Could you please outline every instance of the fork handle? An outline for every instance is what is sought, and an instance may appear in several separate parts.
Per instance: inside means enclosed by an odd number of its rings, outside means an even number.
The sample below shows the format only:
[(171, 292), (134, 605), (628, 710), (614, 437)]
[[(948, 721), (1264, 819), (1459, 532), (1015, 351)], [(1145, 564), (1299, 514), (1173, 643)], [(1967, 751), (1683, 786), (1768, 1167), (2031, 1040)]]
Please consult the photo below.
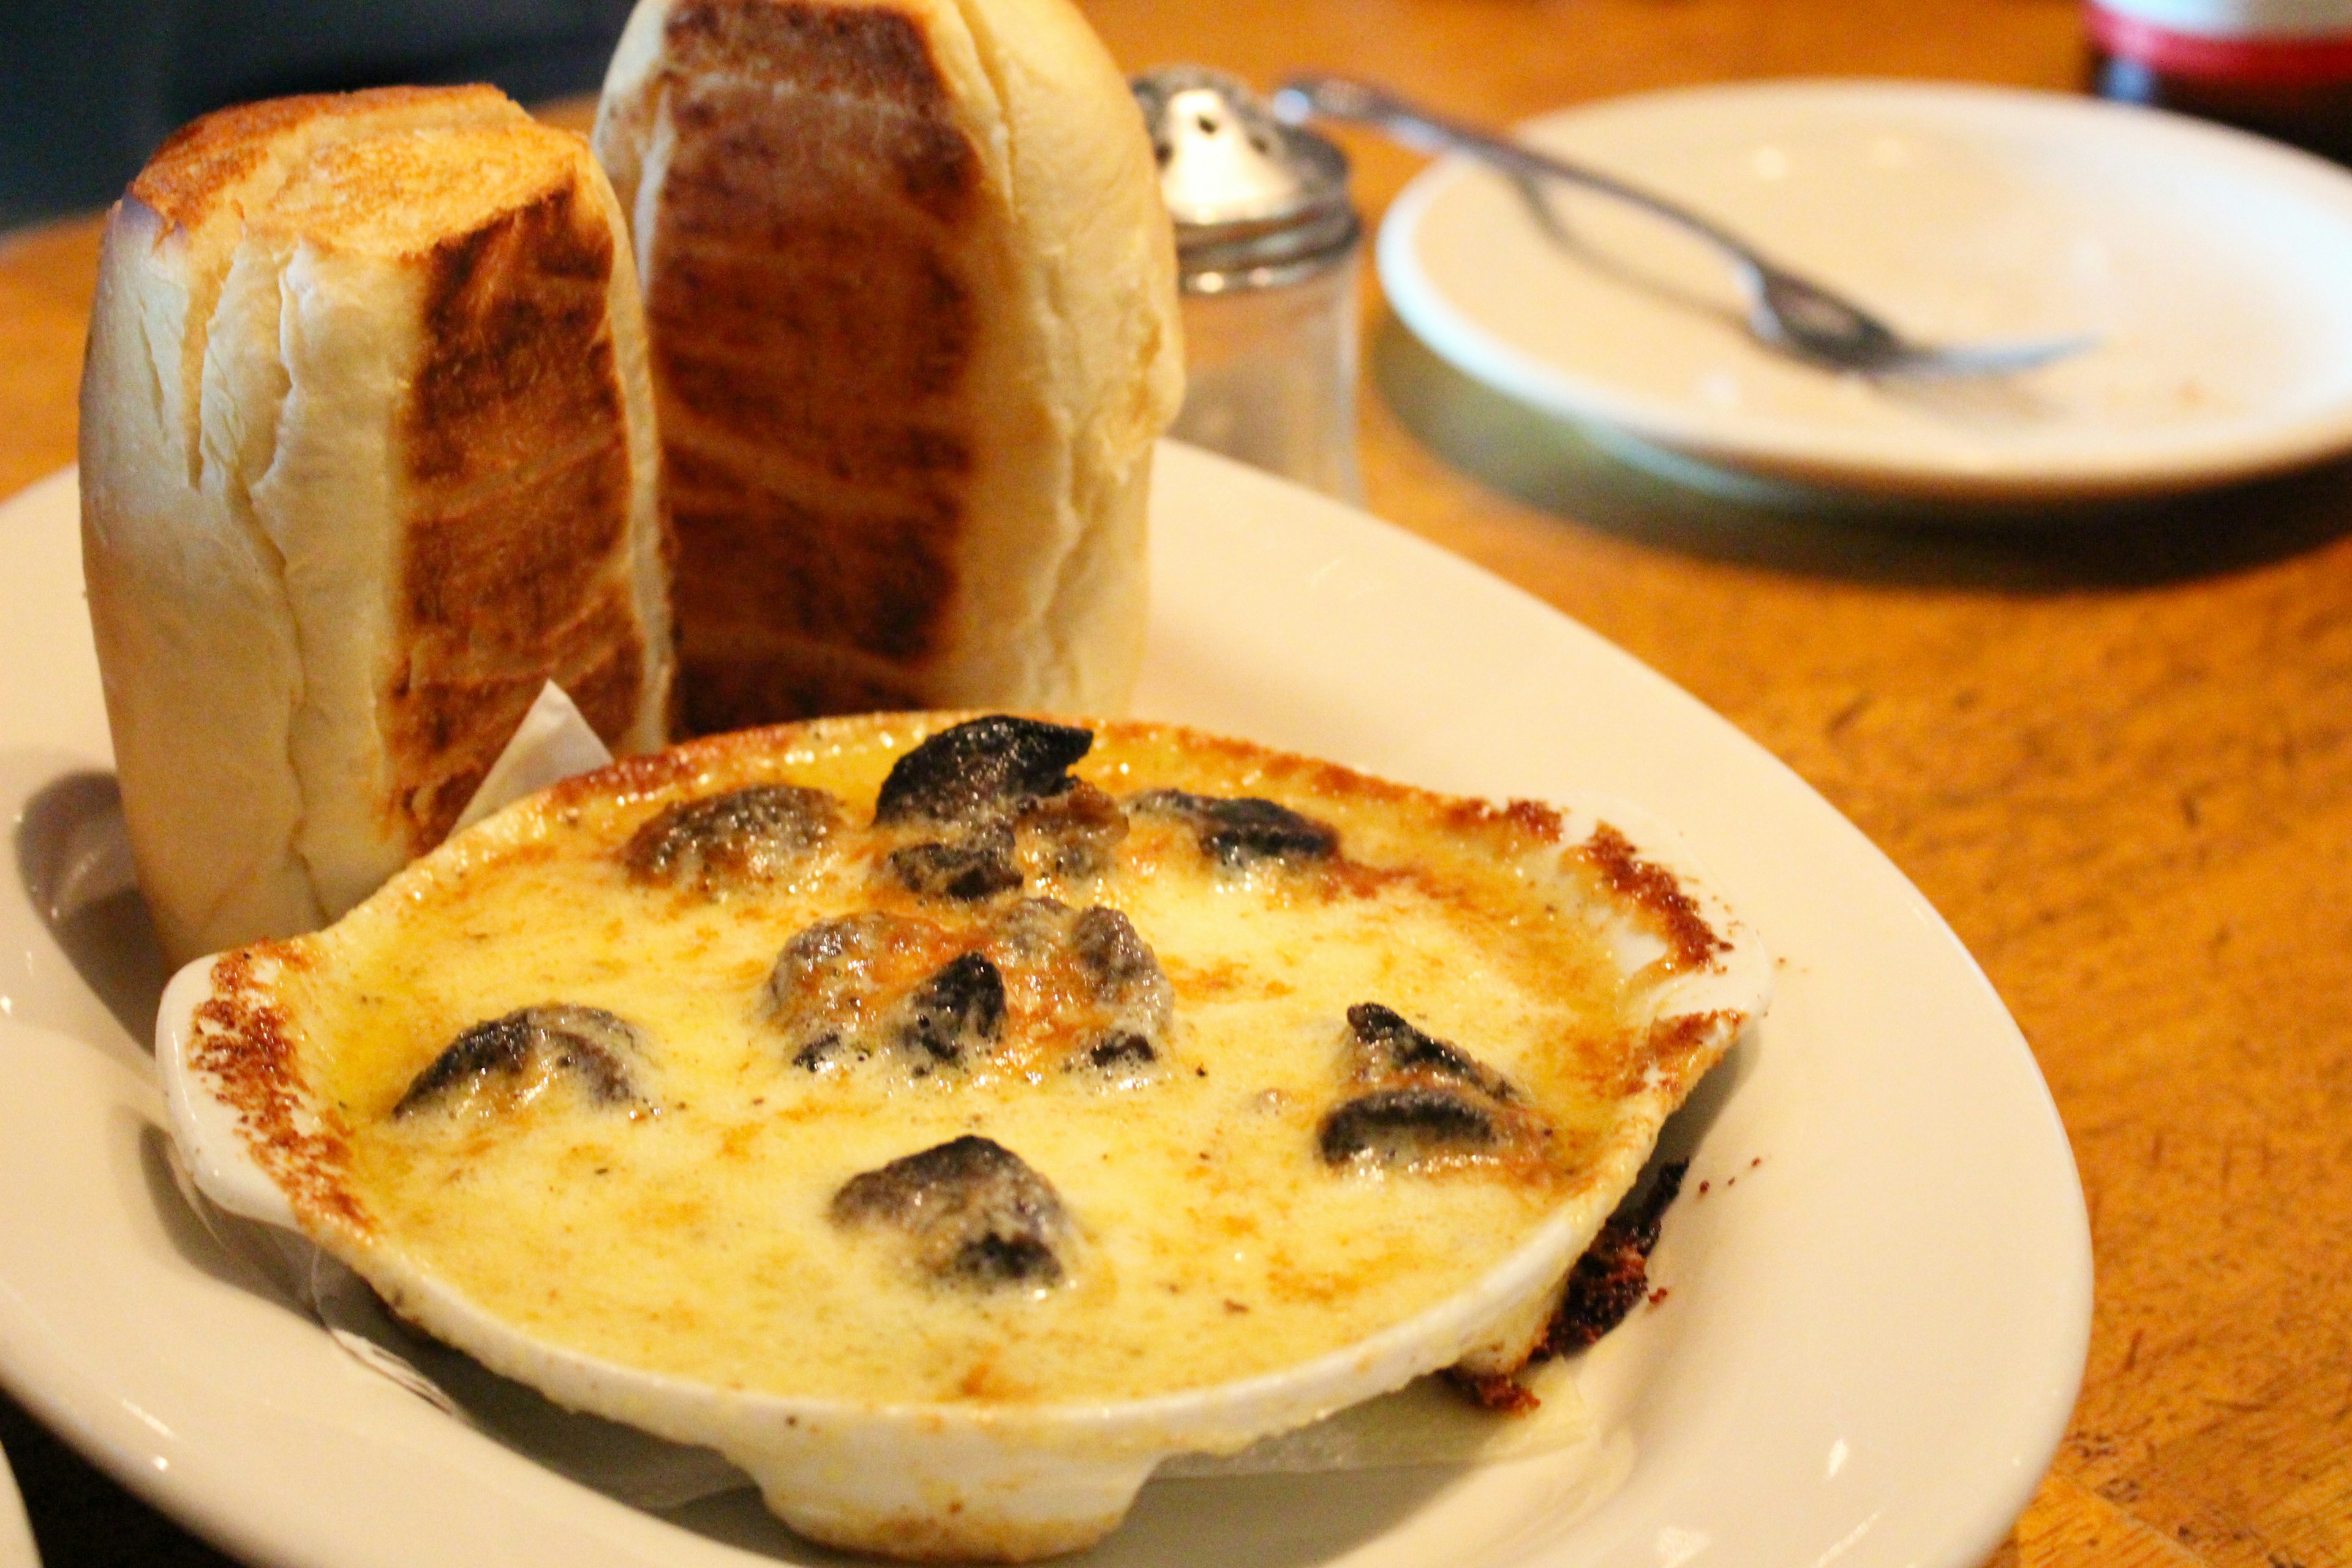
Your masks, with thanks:
[(1274, 93), (1271, 105), (1277, 119), (1295, 125), (1318, 116), (1374, 126), (1408, 147), (1431, 154), (1463, 151), (1507, 172), (1581, 186), (1634, 206), (1691, 233), (1717, 247), (1756, 279), (1781, 272), (1745, 241), (1700, 216), (1642, 188), (1629, 185), (1606, 174), (1543, 153), (1412, 103), (1371, 84), (1339, 76), (1310, 74), (1292, 78)]

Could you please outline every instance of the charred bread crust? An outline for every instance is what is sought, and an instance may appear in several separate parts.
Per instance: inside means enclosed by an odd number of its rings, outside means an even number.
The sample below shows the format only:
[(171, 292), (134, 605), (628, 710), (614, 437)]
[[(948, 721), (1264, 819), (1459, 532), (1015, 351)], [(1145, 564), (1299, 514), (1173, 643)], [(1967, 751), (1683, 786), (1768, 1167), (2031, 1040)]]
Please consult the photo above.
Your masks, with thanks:
[(580, 138), (539, 126), (492, 88), (388, 89), (282, 100), (220, 110), (170, 138), (110, 216), (82, 388), (84, 565), (134, 853), (167, 952), (177, 959), (331, 920), (445, 834), (545, 681), (560, 683), (609, 746), (641, 751), (664, 741), (672, 664), (651, 397), (633, 262), (617, 204)]
[(607, 77), (595, 142), (630, 216), (646, 296), (677, 561), (686, 722), (700, 733), (828, 711), (986, 703), (1116, 710), (1140, 662), (1144, 513), (1150, 442), (1173, 416), (1181, 390), (1171, 241), (1149, 148), (1123, 79), (1066, 0), (641, 0)]

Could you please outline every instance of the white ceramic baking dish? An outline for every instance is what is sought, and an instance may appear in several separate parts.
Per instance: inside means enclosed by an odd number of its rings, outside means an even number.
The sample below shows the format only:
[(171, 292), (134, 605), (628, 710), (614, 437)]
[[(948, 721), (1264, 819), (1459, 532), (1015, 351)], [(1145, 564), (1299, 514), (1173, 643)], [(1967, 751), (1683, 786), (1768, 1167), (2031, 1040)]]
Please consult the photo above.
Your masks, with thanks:
[[(1671, 1101), (1664, 1089), (1635, 1094), (1582, 1196), (1558, 1208), (1508, 1257), (1466, 1289), (1344, 1348), (1273, 1373), (1208, 1387), (1119, 1402), (894, 1404), (742, 1393), (614, 1363), (523, 1332), (488, 1312), (388, 1242), (334, 1248), (404, 1317), (500, 1373), (531, 1385), (562, 1405), (721, 1452), (755, 1479), (772, 1510), (799, 1531), (828, 1543), (911, 1558), (1023, 1560), (1081, 1548), (1115, 1529), (1156, 1464), (1180, 1453), (1229, 1453), (1398, 1387), (1416, 1377), (1538, 1333), (1566, 1275), (1650, 1153)], [(220, 1058), (197, 1047), (220, 1019), (205, 1011), (240, 974), (266, 984), (269, 957), (238, 964), (199, 959), (172, 980), (159, 1013), (157, 1053), (175, 1140), (201, 1193), (232, 1215), (303, 1233), (302, 1202), (257, 1162), (252, 1145), (257, 1110), (251, 1078), (234, 1083), (201, 1064)], [(1570, 845), (1605, 822), (1630, 840), (1643, 861), (1670, 871), (1725, 944), (1712, 963), (1651, 981), (1647, 1002), (1654, 1020), (1696, 1015), (1704, 1050), (1727, 1049), (1768, 1006), (1772, 967), (1756, 938), (1708, 889), (1672, 835), (1629, 807), (1592, 802), (1561, 806)], [(1656, 937), (1625, 926), (1617, 943), (1629, 977), (1664, 951)], [(317, 1123), (297, 1094), (289, 1109), (295, 1127)], [(511, 810), (470, 831), (499, 834), (515, 819)]]

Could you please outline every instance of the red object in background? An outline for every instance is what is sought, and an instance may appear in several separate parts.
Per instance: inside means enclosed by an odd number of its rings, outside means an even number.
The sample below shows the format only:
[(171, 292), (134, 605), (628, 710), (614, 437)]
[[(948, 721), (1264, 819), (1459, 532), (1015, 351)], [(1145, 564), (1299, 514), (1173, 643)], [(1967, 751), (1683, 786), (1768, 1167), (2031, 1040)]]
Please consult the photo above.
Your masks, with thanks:
[(2084, 12), (2093, 53), (2095, 89), (2103, 96), (2195, 114), (2289, 142), (2352, 164), (2352, 0), (2089, 0)]

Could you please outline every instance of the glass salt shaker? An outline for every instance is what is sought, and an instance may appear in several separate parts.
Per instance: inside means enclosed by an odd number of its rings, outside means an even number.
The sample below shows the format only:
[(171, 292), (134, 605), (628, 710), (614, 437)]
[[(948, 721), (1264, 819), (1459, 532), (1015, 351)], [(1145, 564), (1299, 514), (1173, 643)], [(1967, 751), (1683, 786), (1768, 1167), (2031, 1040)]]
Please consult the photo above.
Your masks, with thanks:
[(1352, 501), (1361, 499), (1356, 452), (1357, 275), (1362, 226), (1349, 198), (1347, 161), (1340, 150), (1318, 134), (1276, 123), (1247, 87), (1229, 75), (1180, 65), (1138, 76), (1131, 85), (1146, 117), (1176, 234), (1187, 366), (1187, 397), (1171, 434)]

